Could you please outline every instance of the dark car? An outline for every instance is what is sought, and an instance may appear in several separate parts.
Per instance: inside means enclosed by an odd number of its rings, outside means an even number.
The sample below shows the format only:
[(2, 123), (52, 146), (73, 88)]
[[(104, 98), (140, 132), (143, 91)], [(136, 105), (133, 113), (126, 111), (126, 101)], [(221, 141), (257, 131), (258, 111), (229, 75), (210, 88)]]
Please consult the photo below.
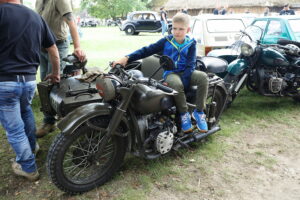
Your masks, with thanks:
[(98, 24), (96, 19), (91, 18), (87, 18), (82, 20), (81, 21), (80, 26), (83, 27), (88, 27), (88, 26), (92, 27), (96, 27)]
[[(160, 17), (158, 13), (157, 12), (149, 11), (135, 11), (137, 12), (133, 12), (129, 13), (126, 20), (122, 22), (121, 27), (120, 25), (120, 30), (125, 32), (128, 35), (137, 35), (141, 32), (161, 32), (161, 26)], [(171, 21), (168, 20), (168, 32), (170, 35), (171, 31)]]

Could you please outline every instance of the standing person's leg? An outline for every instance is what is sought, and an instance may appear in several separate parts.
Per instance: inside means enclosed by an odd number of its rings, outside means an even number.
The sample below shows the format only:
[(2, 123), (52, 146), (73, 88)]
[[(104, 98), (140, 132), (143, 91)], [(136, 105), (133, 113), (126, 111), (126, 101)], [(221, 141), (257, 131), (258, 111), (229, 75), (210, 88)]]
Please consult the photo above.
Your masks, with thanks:
[(163, 37), (166, 31), (166, 25), (164, 21), (161, 21), (162, 33)]
[(187, 103), (186, 102), (186, 98), (184, 90), (184, 87), (181, 80), (180, 76), (174, 73), (170, 73), (166, 78), (166, 82), (168, 83), (168, 86), (174, 89), (178, 92), (178, 95), (174, 96), (176, 107), (179, 113), (180, 113), (181, 121), (181, 129), (182, 127), (183, 132), (188, 132), (192, 131), (191, 117), (188, 111)]
[(198, 128), (200, 132), (207, 132), (208, 128), (207, 126), (206, 117), (203, 111), (204, 111), (207, 97), (208, 89), (208, 77), (206, 73), (199, 71), (195, 70), (192, 74), (191, 79), (191, 85), (195, 85), (197, 86), (196, 99), (196, 108), (192, 114), (193, 118), (197, 121), (197, 128)]
[(35, 157), (33, 153), (27, 136), (25, 132), (25, 127), (21, 115), (20, 100), (23, 94), (23, 88), (24, 84), (17, 82), (0, 82), (0, 120), (2, 125), (6, 131), (6, 134), (9, 142), (14, 150), (16, 154), (16, 161), (14, 161), (12, 166), (14, 171), (17, 175), (23, 176), (31, 180), (37, 180), (39, 176), (36, 165), (35, 161)]
[(30, 144), (32, 152), (35, 152), (36, 144), (36, 137), (35, 135), (36, 131), (34, 115), (32, 110), (31, 103), (32, 105), (32, 100), (34, 96), (36, 86), (36, 82), (35, 81), (31, 81), (29, 82), (25, 82), (24, 84), (25, 86), (23, 90), (23, 94), (20, 99), (21, 112), (21, 116), (24, 123), (24, 128)]
[[(44, 113), (44, 118), (43, 122), (42, 127), (38, 128), (37, 132), (36, 130), (36, 135), (38, 138), (42, 137), (55, 130), (55, 120), (56, 122), (55, 116)], [(64, 58), (68, 55), (69, 49), (69, 44), (68, 40), (65, 40), (65, 41), (58, 44), (57, 43), (58, 52), (59, 50), (60, 62), (60, 73), (62, 73), (64, 68), (65, 68), (65, 62), (61, 60)], [(42, 54), (41, 62), (41, 66), (42, 68), (42, 64), (47, 63), (47, 68), (46, 75), (52, 73), (52, 66), (48, 58), (48, 54)], [(42, 70), (40, 70), (41, 72), (41, 78), (45, 73), (42, 74)]]

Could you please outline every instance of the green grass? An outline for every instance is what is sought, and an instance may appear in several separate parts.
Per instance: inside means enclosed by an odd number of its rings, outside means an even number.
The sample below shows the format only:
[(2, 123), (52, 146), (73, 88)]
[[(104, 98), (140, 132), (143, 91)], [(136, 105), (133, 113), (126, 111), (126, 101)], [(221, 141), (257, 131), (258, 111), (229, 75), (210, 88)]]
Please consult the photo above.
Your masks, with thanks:
[[(200, 176), (208, 176), (214, 173), (210, 168), (211, 162), (221, 159), (226, 151), (230, 150), (234, 147), (224, 142), (224, 138), (233, 137), (250, 128), (254, 130), (266, 127), (266, 123), (284, 124), (295, 127), (300, 127), (299, 123), (291, 119), (299, 113), (300, 109), (300, 105), (289, 98), (277, 98), (263, 97), (245, 90), (242, 91), (229, 109), (225, 111), (220, 122), (222, 130), (210, 137), (203, 143), (194, 144), (191, 150), (184, 149), (179, 151), (176, 155), (170, 155), (154, 160), (145, 160), (131, 156), (127, 156), (120, 172), (115, 175), (112, 180), (103, 186), (81, 195), (70, 197), (72, 199), (101, 199), (101, 197), (106, 197), (103, 199), (146, 199), (153, 188), (161, 188), (180, 193), (187, 193), (194, 192), (195, 188), (190, 185), (190, 180), (193, 179), (194, 173)], [(9, 159), (15, 156), (6, 139), (5, 132), (0, 127), (0, 160), (1, 164), (0, 173), (0, 199), (68, 199), (70, 196), (64, 194), (51, 183), (46, 173), (45, 164), (48, 149), (57, 132), (39, 140), (42, 152), (37, 159), (37, 162), (41, 176), (41, 180), (36, 183), (30, 183), (21, 178), (13, 176), (10, 166)], [(112, 27), (108, 28), (103, 27), (99, 28), (83, 28), (82, 48), (87, 54), (89, 68), (95, 66), (105, 69), (110, 61), (113, 61), (141, 47), (156, 41), (162, 36), (158, 33), (143, 33), (138, 36), (126, 36), (124, 32), (120, 32), (117, 27)], [(264, 151), (257, 151), (252, 153), (257, 160), (257, 164), (269, 167), (277, 163), (271, 158), (264, 155)], [(36, 120), (37, 125), (41, 124), (42, 116), (39, 99), (35, 98), (32, 105)], [(197, 171), (195, 172), (189, 172), (190, 165)], [(292, 133), (286, 132), (287, 137), (292, 137)], [(197, 181), (193, 184), (197, 185)]]

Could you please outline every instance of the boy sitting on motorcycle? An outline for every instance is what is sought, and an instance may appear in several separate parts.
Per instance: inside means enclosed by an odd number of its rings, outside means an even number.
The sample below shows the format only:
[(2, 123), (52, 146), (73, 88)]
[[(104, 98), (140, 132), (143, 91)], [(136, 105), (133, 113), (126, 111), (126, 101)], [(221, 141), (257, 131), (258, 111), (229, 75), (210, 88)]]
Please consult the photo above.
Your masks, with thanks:
[(192, 116), (197, 122), (197, 127), (200, 132), (208, 132), (206, 117), (203, 111), (205, 107), (205, 103), (208, 90), (208, 76), (203, 72), (195, 70), (196, 60), (196, 41), (188, 36), (187, 34), (190, 30), (189, 23), (190, 25), (190, 19), (188, 15), (183, 13), (177, 13), (172, 20), (172, 31), (173, 35), (169, 35), (150, 45), (142, 48), (114, 62), (113, 66), (116, 64), (120, 64), (124, 66), (129, 62), (135, 61), (155, 54), (161, 53), (170, 57), (175, 62), (175, 67), (173, 70), (164, 72), (163, 77), (168, 86), (174, 89), (178, 92), (178, 95), (174, 97), (176, 106), (180, 114), (182, 131), (186, 133), (193, 130), (191, 120), (191, 116), (188, 110), (185, 93), (184, 91), (189, 89), (190, 85), (197, 85), (196, 104), (196, 109), (193, 111)]

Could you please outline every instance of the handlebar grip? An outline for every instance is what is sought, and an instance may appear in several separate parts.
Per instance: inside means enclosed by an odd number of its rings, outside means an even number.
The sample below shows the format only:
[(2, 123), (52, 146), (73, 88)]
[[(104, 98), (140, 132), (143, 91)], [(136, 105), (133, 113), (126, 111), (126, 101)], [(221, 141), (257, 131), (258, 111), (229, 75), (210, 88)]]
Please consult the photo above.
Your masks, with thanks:
[(159, 89), (163, 91), (168, 93), (172, 93), (173, 91), (173, 89), (169, 87), (163, 85), (159, 83), (158, 83), (156, 87), (158, 88), (156, 89)]

